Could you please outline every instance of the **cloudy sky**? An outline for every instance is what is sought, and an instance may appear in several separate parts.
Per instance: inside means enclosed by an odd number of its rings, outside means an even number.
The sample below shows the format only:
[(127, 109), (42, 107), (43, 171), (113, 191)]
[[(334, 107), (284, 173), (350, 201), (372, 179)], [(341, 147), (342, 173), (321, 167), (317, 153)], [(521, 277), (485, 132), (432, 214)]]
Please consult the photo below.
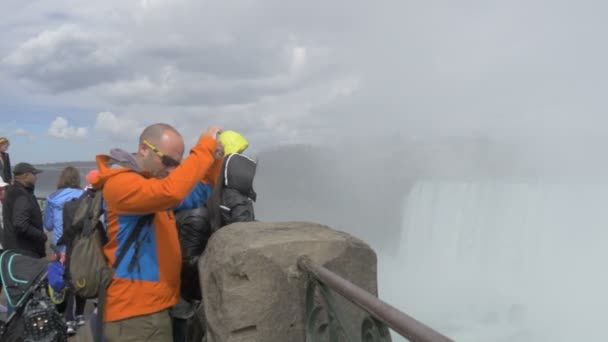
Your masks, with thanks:
[(399, 135), (417, 139), (436, 139), (482, 135), (497, 139), (566, 140), (603, 136), (608, 50), (603, 43), (608, 27), (603, 15), (608, 4), (564, 1), (402, 1), (358, 2), (338, 0), (294, 2), (275, 0), (198, 1), (194, 0), (110, 0), (94, 2), (71, 0), (3, 0), (0, 7), (0, 134), (11, 137), (13, 159), (40, 162), (91, 159), (94, 154), (116, 146), (133, 150), (135, 139), (144, 126), (157, 121), (169, 122), (181, 130), (190, 146), (205, 127), (214, 124), (244, 132), (256, 150), (283, 143), (327, 143), (343, 138), (361, 141), (381, 141), (382, 137)]

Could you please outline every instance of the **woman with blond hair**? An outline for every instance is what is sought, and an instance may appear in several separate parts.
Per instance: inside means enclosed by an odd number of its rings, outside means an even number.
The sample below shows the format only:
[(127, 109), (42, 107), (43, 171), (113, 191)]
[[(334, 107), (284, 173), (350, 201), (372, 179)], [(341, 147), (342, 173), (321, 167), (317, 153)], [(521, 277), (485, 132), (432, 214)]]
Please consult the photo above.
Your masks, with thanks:
[(12, 182), (12, 174), (10, 160), (9, 155), (7, 151), (10, 145), (9, 140), (5, 137), (0, 137), (0, 176), (6, 183), (11, 184)]
[[(65, 246), (57, 246), (57, 243), (63, 234), (63, 209), (65, 204), (70, 201), (78, 198), (82, 195), (84, 191), (81, 187), (81, 180), (79, 171), (75, 167), (69, 166), (62, 171), (59, 177), (57, 184), (57, 190), (48, 197), (43, 217), (45, 229), (53, 232), (53, 242), (54, 250), (58, 251), (57, 259), (63, 264), (65, 260)], [(86, 300), (79, 297), (75, 297), (68, 289), (67, 302), (65, 313), (68, 329), (68, 334), (75, 334), (77, 326), (84, 325), (85, 321), (82, 317)]]

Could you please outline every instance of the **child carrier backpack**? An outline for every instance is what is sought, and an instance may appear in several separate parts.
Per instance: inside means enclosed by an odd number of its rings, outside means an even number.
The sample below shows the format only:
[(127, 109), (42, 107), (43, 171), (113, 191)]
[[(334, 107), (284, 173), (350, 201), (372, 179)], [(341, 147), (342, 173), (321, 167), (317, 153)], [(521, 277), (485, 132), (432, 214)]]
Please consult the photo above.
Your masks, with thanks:
[(241, 154), (230, 154), (226, 158), (221, 179), (224, 182), (218, 187), (222, 193), (219, 205), (222, 221), (222, 226), (238, 222), (247, 222), (255, 220), (255, 216), (253, 202), (255, 202), (257, 195), (253, 189), (253, 183), (256, 171), (257, 164), (253, 159)]

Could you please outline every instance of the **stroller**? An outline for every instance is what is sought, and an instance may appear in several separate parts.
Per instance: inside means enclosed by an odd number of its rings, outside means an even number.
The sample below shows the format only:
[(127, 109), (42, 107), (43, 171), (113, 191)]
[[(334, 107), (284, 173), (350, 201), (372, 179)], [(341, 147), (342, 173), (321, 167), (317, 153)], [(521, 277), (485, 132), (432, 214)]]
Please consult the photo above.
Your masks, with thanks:
[(0, 321), (0, 342), (27, 342), (31, 341), (54, 342), (67, 342), (67, 327), (62, 317), (57, 311), (48, 294), (48, 261), (44, 259), (37, 259), (24, 255), (12, 250), (0, 250), (0, 273), (1, 289), (5, 294), (9, 305), (15, 310), (10, 314), (5, 322)]

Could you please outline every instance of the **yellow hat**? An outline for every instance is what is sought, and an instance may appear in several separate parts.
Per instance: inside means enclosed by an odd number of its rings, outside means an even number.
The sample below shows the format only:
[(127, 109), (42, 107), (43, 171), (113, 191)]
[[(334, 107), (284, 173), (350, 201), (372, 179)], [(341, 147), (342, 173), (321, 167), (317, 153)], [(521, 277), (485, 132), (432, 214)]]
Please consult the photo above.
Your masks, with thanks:
[(248, 141), (240, 134), (234, 131), (227, 130), (229, 131), (224, 131), (220, 134), (219, 139), (224, 147), (224, 153), (225, 155), (237, 153), (241, 153), (248, 148)]

